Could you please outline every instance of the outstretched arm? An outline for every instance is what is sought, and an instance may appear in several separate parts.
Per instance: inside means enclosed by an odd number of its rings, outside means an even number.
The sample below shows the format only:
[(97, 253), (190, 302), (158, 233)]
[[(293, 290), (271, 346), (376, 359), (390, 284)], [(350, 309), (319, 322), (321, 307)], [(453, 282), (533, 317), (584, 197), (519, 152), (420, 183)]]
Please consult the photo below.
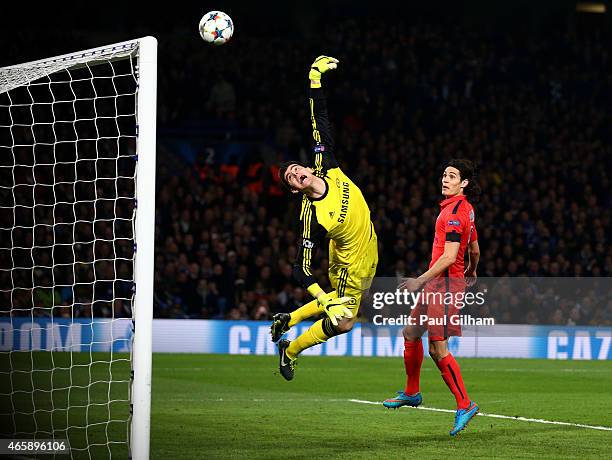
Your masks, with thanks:
[(324, 145), (324, 153), (331, 155), (333, 151), (334, 143), (328, 115), (326, 97), (322, 88), (315, 89), (311, 87), (309, 101), (310, 107), (311, 121), (313, 132), (313, 138), (317, 145)]
[(309, 72), (310, 86), (310, 99), (309, 99), (311, 114), (311, 121), (313, 128), (313, 135), (314, 139), (317, 144), (324, 144), (331, 153), (333, 145), (325, 95), (322, 89), (321, 81), (322, 75), (330, 70), (336, 69), (339, 62), (337, 59), (325, 56), (319, 56), (313, 63)]
[(330, 70), (336, 69), (339, 61), (335, 58), (324, 56), (319, 56), (313, 63), (309, 72), (310, 86), (310, 95), (309, 100), (313, 138), (315, 142), (315, 174), (320, 175), (330, 168), (337, 167), (337, 163), (333, 156), (334, 143), (328, 115), (326, 99), (323, 89), (321, 87), (321, 78), (323, 74)]

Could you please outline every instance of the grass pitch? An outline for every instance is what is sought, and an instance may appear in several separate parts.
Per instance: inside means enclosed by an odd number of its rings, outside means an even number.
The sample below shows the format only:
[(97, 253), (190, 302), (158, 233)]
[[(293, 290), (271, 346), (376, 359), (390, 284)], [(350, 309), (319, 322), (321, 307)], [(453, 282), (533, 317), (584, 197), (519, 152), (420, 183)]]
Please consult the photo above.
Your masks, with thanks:
[[(455, 438), (448, 436), (454, 414), (407, 409), (387, 410), (381, 406), (352, 403), (349, 399), (381, 401), (403, 387), (405, 376), (401, 358), (365, 358), (301, 357), (294, 381), (285, 382), (277, 371), (277, 357), (268, 356), (154, 355), (151, 453), (153, 458), (440, 458), (455, 456), (466, 458), (606, 458), (610, 452), (612, 432), (476, 416), (464, 432)], [(483, 412), (612, 427), (612, 362), (499, 359), (459, 359), (467, 389)], [(431, 360), (425, 359), (423, 366), (421, 387), (425, 406), (454, 410), (454, 400)]]
[[(301, 357), (294, 380), (286, 383), (277, 372), (277, 356), (155, 354), (153, 360), (151, 439), (151, 459), (295, 458), (445, 458), (454, 455), (464, 458), (609, 458), (612, 432), (478, 416), (456, 439), (449, 436), (454, 414), (411, 409), (387, 410), (380, 404), (359, 404), (348, 400), (382, 401), (404, 386), (403, 361), (399, 358)], [(11, 438), (16, 426), (21, 438), (32, 437), (27, 433), (55, 433), (57, 437), (68, 437), (73, 448), (72, 458), (127, 458), (129, 356), (120, 354), (84, 353), (24, 353), (0, 354), (0, 426), (3, 435)], [(612, 362), (499, 359), (459, 359), (468, 392), (485, 413), (612, 427)], [(421, 387), (426, 407), (454, 410), (454, 400), (430, 359), (424, 360)]]

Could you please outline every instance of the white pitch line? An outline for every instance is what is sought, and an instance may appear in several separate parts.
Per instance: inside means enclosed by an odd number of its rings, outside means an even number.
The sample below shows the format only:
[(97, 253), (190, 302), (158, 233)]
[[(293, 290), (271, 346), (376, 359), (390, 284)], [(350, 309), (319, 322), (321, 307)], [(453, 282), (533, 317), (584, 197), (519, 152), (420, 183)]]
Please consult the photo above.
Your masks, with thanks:
[[(518, 416), (510, 416), (495, 414), (489, 414), (480, 412), (476, 415), (485, 417), (505, 419), (514, 420), (537, 423), (577, 427), (605, 431), (612, 431), (612, 427), (600, 426), (595, 426), (575, 423), (529, 418)], [(455, 410), (443, 409), (419, 406), (415, 408), (410, 406), (401, 406), (414, 409), (438, 412), (455, 413)], [(354, 399), (350, 399), (347, 401), (361, 404), (382, 405), (382, 403), (378, 402)]]

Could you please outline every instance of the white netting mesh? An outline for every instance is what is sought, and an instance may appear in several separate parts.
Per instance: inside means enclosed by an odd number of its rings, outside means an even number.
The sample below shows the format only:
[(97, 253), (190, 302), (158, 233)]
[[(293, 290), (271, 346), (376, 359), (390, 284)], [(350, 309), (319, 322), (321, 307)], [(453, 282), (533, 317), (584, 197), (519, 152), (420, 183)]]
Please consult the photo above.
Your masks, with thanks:
[(68, 69), (74, 69), (84, 65), (94, 66), (96, 61), (103, 62), (108, 62), (112, 60), (124, 58), (133, 54), (137, 47), (138, 41), (130, 41), (105, 47), (98, 48), (75, 53), (37, 61), (5, 67), (0, 69), (0, 94), (21, 86), (24, 86), (57, 72)]
[(0, 430), (5, 437), (70, 438), (73, 457), (98, 458), (128, 455), (131, 327), (133, 299), (134, 239), (138, 68), (138, 41), (134, 41), (63, 57), (0, 69)]

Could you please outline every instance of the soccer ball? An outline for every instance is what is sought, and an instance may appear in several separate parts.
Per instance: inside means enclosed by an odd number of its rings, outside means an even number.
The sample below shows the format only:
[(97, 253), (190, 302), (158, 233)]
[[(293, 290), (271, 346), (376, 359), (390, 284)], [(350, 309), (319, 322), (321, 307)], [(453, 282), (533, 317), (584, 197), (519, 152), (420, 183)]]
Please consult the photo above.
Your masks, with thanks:
[(199, 33), (204, 40), (215, 45), (221, 45), (227, 42), (232, 37), (234, 29), (233, 22), (229, 15), (220, 11), (212, 11), (205, 14), (199, 22)]

